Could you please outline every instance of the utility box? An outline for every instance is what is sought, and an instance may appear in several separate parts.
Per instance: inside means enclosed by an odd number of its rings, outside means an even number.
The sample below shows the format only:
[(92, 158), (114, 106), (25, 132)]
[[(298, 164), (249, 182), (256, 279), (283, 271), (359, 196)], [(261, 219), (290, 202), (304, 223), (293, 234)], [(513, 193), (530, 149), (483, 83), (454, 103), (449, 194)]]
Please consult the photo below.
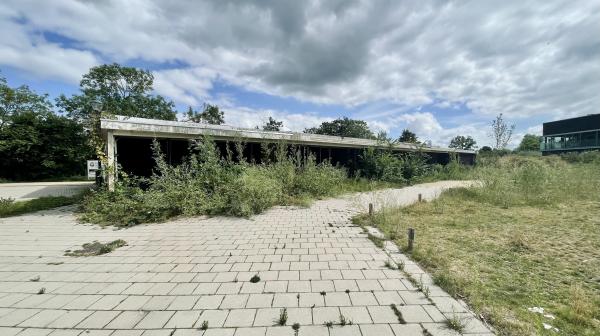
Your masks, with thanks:
[(97, 171), (98, 173), (100, 169), (100, 162), (97, 160), (87, 160), (87, 174), (88, 180), (96, 179), (97, 175)]

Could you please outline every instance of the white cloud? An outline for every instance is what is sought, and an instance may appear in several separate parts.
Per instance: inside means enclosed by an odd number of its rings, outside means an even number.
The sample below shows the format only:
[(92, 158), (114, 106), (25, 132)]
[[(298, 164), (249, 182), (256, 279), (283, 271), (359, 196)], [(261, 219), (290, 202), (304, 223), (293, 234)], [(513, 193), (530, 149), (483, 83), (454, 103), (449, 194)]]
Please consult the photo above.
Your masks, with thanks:
[[(273, 0), (238, 2), (226, 0), (193, 2), (181, 1), (106, 1), (100, 2), (8, 0), (0, 4), (0, 27), (5, 34), (0, 42), (0, 65), (10, 65), (43, 77), (54, 77), (72, 82), (100, 58), (111, 61), (143, 60), (147, 62), (184, 64), (183, 69), (157, 71), (156, 91), (185, 104), (195, 105), (204, 99), (216, 78), (251, 90), (313, 102), (354, 106), (384, 101), (399, 105), (399, 109), (366, 118), (374, 129), (392, 130), (387, 120), (392, 117), (439, 141), (445, 141), (445, 134), (462, 130), (483, 133), (474, 121), (453, 129), (446, 129), (426, 114), (403, 115), (421, 105), (432, 104), (446, 108), (465, 104), (476, 116), (488, 118), (499, 113), (515, 119), (542, 115), (549, 119), (595, 113), (600, 103), (600, 1), (568, 0), (532, 3), (526, 1), (474, 2), (320, 1), (287, 1)], [(68, 47), (46, 41), (39, 32), (51, 31), (69, 39)]]

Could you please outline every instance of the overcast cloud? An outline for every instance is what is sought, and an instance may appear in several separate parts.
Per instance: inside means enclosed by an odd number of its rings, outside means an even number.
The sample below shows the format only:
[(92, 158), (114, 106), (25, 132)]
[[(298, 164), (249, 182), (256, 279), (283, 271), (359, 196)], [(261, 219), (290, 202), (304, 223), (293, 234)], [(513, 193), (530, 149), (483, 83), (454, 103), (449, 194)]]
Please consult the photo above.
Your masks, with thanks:
[[(0, 3), (0, 67), (9, 66), (42, 79), (61, 80), (75, 85), (91, 65), (107, 62), (126, 63), (136, 61), (169, 66), (156, 69), (156, 91), (186, 105), (198, 105), (205, 101), (218, 99), (210, 94), (217, 80), (252, 91), (318, 104), (332, 104), (359, 109), (357, 113), (375, 128), (390, 131), (410, 127), (423, 137), (443, 144), (458, 132), (469, 132), (481, 141), (486, 137), (482, 122), (501, 112), (514, 120), (552, 119), (600, 112), (600, 1), (376, 1), (222, 1), (45, 1), (9, 0)], [(246, 107), (243, 101), (233, 101), (227, 106), (237, 116), (226, 121), (243, 125), (271, 114), (292, 123), (289, 128), (298, 129), (329, 119), (313, 110), (302, 114)], [(451, 109), (460, 104), (468, 113), (463, 123), (441, 125), (442, 112), (419, 110), (423, 105)], [(522, 132), (540, 129), (537, 125), (525, 122)]]

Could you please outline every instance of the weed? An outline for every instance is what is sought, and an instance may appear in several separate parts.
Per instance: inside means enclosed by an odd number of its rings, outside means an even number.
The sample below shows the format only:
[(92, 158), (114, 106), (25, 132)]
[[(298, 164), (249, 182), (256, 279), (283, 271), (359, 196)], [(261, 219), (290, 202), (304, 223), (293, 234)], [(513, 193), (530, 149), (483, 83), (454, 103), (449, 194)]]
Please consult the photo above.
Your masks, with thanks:
[(250, 282), (252, 283), (256, 283), (260, 281), (261, 279), (258, 273), (256, 274), (250, 278)]
[(349, 288), (348, 290), (347, 288), (345, 291), (346, 294), (349, 294), (350, 292)]
[(35, 277), (30, 279), (29, 281), (34, 282), (39, 282), (41, 278), (39, 275)]
[(200, 330), (207, 330), (209, 327), (209, 322), (206, 320), (204, 320), (201, 325)]
[(326, 296), (326, 292), (325, 291), (321, 291), (320, 294), (322, 296)]
[(292, 328), (294, 332), (294, 336), (298, 336), (299, 335), (300, 325), (299, 323), (294, 323), (292, 326)]
[(328, 328), (332, 328), (334, 324), (334, 322), (332, 321), (328, 321), (323, 324)]
[(43, 287), (39, 289), (37, 293), (38, 295), (45, 294), (46, 290), (47, 289)]
[(455, 313), (451, 317), (446, 319), (444, 322), (447, 328), (455, 331), (461, 334), (464, 332), (466, 326), (464, 321)]
[(287, 309), (286, 308), (282, 308), (280, 311), (279, 317), (277, 321), (277, 324), (281, 326), (282, 326), (286, 325), (288, 317)]
[(401, 312), (397, 307), (396, 304), (391, 304), (390, 307), (396, 316), (400, 324), (406, 324), (406, 322)]
[(95, 241), (91, 243), (87, 243), (83, 244), (81, 250), (77, 250), (70, 252), (65, 253), (66, 256), (72, 256), (76, 257), (85, 256), (95, 256), (109, 253), (117, 248), (122, 247), (128, 244), (123, 240), (119, 239), (114, 241), (106, 243), (102, 243)]
[(389, 269), (394, 270), (398, 269), (397, 268), (397, 266), (395, 262), (389, 259), (385, 261), (384, 266)]
[(339, 317), (340, 321), (340, 325), (343, 326), (347, 325), (351, 325), (354, 323), (351, 320), (347, 319), (344, 315), (340, 313)]

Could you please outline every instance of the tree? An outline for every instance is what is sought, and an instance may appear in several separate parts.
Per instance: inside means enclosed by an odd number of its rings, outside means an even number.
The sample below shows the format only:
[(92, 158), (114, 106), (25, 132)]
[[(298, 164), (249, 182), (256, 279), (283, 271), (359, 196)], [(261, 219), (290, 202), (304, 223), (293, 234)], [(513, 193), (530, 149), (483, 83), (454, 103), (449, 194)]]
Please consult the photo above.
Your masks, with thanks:
[(306, 129), (305, 128), (304, 133), (318, 134), (345, 137), (349, 137), (369, 139), (374, 139), (375, 137), (365, 121), (350, 119), (347, 116), (342, 118), (339, 118), (330, 122), (323, 122), (320, 126)]
[(453, 148), (467, 150), (471, 150), (476, 148), (476, 141), (470, 136), (464, 137), (466, 136), (458, 135), (452, 139), (449, 145), (450, 148)]
[(492, 132), (491, 136), (494, 142), (494, 149), (502, 149), (506, 148), (512, 137), (515, 128), (515, 124), (508, 125), (504, 119), (502, 112), (491, 123)]
[(218, 106), (209, 104), (203, 104), (203, 112), (199, 112), (195, 111), (189, 106), (187, 113), (188, 121), (199, 123), (205, 122), (211, 124), (220, 125), (224, 123), (224, 112), (220, 110)]
[(0, 132), (0, 177), (15, 180), (33, 180), (42, 178), (81, 175), (85, 173), (85, 160), (91, 157), (93, 153), (88, 143), (88, 136), (81, 124), (62, 116), (55, 115), (52, 111), (52, 105), (48, 100), (47, 95), (39, 95), (25, 86), (14, 88), (7, 87), (5, 79), (0, 79), (0, 112), (2, 116), (2, 125)]
[(483, 146), (482, 148), (481, 146), (480, 152), (491, 152), (492, 150), (492, 148), (488, 146)]
[(15, 88), (11, 88), (7, 83), (5, 77), (0, 77), (0, 130), (11, 121), (12, 117), (24, 112), (32, 112), (40, 114), (50, 112), (52, 105), (48, 100), (47, 95), (39, 95), (32, 91), (26, 86), (22, 86)]
[(92, 67), (80, 82), (80, 89), (81, 93), (68, 97), (64, 95), (59, 96), (56, 101), (58, 107), (74, 119), (89, 124), (94, 124), (99, 117), (92, 107), (94, 102), (100, 103), (102, 112), (111, 115), (118, 115), (156, 119), (171, 120), (176, 120), (176, 113), (173, 102), (167, 100), (161, 96), (152, 94), (154, 77), (150, 71), (138, 69), (133, 67), (125, 67), (115, 63)]
[(401, 134), (401, 135), (397, 140), (397, 142), (409, 143), (413, 143), (418, 144), (419, 142), (418, 138), (417, 138), (416, 134), (407, 129), (404, 129)]
[(540, 149), (541, 137), (536, 135), (530, 134), (525, 134), (518, 148), (519, 151), (539, 151)]
[(266, 131), (280, 131), (280, 128), (283, 127), (283, 122), (275, 120), (270, 115), (268, 120), (263, 127), (263, 130)]

